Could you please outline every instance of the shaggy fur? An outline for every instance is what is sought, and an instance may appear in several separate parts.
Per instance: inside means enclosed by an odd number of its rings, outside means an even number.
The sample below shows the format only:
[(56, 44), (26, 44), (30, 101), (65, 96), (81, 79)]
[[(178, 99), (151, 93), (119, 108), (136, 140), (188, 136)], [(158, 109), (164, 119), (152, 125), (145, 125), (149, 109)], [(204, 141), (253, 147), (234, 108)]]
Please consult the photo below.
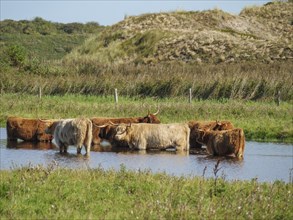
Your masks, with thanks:
[(122, 124), (118, 126), (117, 125), (115, 138), (120, 141), (126, 141), (131, 149), (142, 149), (144, 150), (149, 149), (166, 149), (171, 147), (175, 147), (177, 151), (178, 150), (182, 150), (189, 151), (189, 138), (190, 130), (187, 124), (151, 124), (141, 123), (139, 124), (130, 124), (132, 125)]
[(77, 147), (77, 154), (81, 153), (82, 146), (84, 145), (86, 150), (86, 155), (89, 156), (90, 154), (90, 150), (92, 139), (92, 123), (90, 119), (80, 118), (76, 119), (66, 119), (58, 121), (55, 122), (48, 126), (47, 130), (46, 128), (46, 133), (53, 135), (56, 143), (59, 147), (60, 149), (60, 153), (65, 152), (67, 152), (67, 149), (69, 145), (76, 145)]

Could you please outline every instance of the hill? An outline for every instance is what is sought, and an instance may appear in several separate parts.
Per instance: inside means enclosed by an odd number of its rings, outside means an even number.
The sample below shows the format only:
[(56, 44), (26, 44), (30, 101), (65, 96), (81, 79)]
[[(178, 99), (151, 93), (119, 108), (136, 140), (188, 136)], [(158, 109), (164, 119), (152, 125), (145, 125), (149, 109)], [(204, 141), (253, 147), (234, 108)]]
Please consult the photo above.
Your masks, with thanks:
[(233, 15), (217, 9), (205, 11), (178, 11), (167, 13), (146, 14), (138, 16), (131, 16), (116, 24), (103, 30), (102, 32), (86, 41), (83, 45), (72, 51), (65, 59), (69, 61), (80, 62), (90, 61), (102, 63), (153, 63), (175, 61), (202, 63), (236, 62), (249, 61), (273, 62), (281, 60), (287, 61), (293, 59), (293, 3), (274, 2), (258, 7), (245, 8), (239, 15)]
[(7, 55), (9, 48), (16, 45), (22, 47), (27, 53), (27, 57), (31, 58), (35, 58), (43, 60), (52, 60), (61, 59), (64, 55), (69, 53), (75, 47), (80, 45), (91, 35), (95, 33), (96, 34), (104, 28), (95, 22), (90, 22), (85, 24), (79, 23), (70, 23), (66, 24), (47, 21), (39, 17), (37, 17), (31, 21), (27, 20), (13, 21), (15, 20), (6, 20), (0, 21), (0, 35), (1, 33), (0, 41), (1, 49), (0, 53), (1, 65), (5, 65), (8, 60)]

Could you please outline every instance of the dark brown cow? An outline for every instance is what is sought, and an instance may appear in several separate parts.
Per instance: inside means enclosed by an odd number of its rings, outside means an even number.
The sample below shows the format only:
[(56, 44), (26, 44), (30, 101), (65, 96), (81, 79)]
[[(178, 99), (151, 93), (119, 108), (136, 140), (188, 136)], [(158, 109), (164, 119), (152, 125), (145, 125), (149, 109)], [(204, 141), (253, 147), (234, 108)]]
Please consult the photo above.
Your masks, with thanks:
[(17, 139), (20, 139), (26, 141), (38, 142), (41, 141), (47, 141), (51, 142), (53, 138), (52, 135), (46, 134), (45, 132), (46, 124), (40, 120), (38, 119), (33, 119), (17, 117), (8, 117), (6, 124), (7, 134), (7, 139), (10, 141), (17, 141)]
[(199, 130), (198, 137), (197, 141), (202, 144), (207, 146), (207, 152), (212, 155), (226, 156), (229, 155), (233, 154), (238, 158), (242, 158), (243, 156), (245, 145), (245, 138), (244, 134), (243, 129), (239, 128), (233, 128), (235, 129), (218, 131), (210, 130)]
[[(128, 147), (128, 143), (125, 141), (119, 141), (115, 139), (116, 131), (116, 129), (119, 124), (115, 125), (114, 125), (108, 124), (110, 125), (104, 125), (100, 128), (99, 137), (102, 139), (104, 139), (110, 142), (112, 147)], [(111, 120), (110, 123), (112, 123)]]
[[(93, 124), (93, 144), (100, 144), (101, 140), (101, 138), (106, 139), (111, 142), (115, 145), (113, 140), (113, 128), (110, 127), (112, 126), (107, 126), (105, 125), (110, 125), (110, 122), (117, 124), (123, 123), (127, 124), (132, 123), (152, 123), (156, 124), (160, 123), (160, 120), (155, 116), (159, 113), (159, 109), (156, 113), (150, 114), (150, 112), (147, 116), (143, 117), (139, 117), (121, 118), (93, 118), (91, 119)], [(100, 126), (104, 126), (104, 128), (98, 127)]]
[(190, 130), (190, 148), (201, 148), (202, 146), (203, 145), (197, 142), (197, 137), (199, 133), (199, 129), (204, 130), (226, 130), (233, 129), (234, 127), (232, 123), (228, 121), (189, 121), (188, 123)]

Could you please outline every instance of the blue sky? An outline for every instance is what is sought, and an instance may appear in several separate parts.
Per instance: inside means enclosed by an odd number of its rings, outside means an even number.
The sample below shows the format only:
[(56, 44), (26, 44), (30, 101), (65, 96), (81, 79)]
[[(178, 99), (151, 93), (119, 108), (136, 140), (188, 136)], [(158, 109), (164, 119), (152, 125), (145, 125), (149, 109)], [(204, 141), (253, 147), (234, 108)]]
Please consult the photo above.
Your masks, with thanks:
[(49, 21), (66, 23), (73, 22), (80, 22), (84, 23), (94, 21), (102, 25), (111, 25), (124, 19), (124, 16), (138, 15), (146, 13), (161, 12), (166, 12), (178, 10), (194, 11), (218, 8), (233, 14), (238, 14), (244, 7), (249, 6), (262, 5), (270, 1), (266, 0), (244, 0), (240, 1), (234, 0), (228, 0), (224, 1), (220, 0), (208, 0), (204, 1), (196, 0), (174, 0), (170, 1), (166, 0), (161, 1), (149, 0), (139, 1), (141, 0), (130, 0), (126, 1), (122, 0), (112, 1), (108, 1), (94, 0), (86, 1), (77, 0), (73, 1), (69, 0), (61, 1), (63, 0), (34, 0), (30, 1), (22, 0), (1, 0), (1, 20), (7, 19), (20, 20), (31, 20), (36, 17), (41, 17)]

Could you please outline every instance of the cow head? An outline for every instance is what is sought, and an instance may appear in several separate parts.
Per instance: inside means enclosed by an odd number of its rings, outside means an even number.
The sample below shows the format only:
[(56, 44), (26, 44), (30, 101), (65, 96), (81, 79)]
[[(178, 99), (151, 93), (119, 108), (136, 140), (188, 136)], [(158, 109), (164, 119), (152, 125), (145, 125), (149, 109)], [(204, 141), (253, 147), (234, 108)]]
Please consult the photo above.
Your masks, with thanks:
[(232, 129), (234, 128), (233, 124), (229, 121), (219, 121), (217, 119), (215, 125), (210, 129), (213, 130), (221, 130), (219, 131), (223, 130), (227, 130)]
[(160, 122), (160, 121), (156, 115), (159, 113), (159, 109), (158, 108), (157, 112), (156, 112), (152, 114), (148, 111), (148, 112), (147, 116), (143, 117), (144, 118), (139, 119), (139, 123), (150, 123), (159, 124)]
[(116, 133), (116, 129), (117, 125), (109, 124), (111, 125), (96, 126), (100, 128), (99, 137), (102, 139), (113, 140)]
[(55, 130), (55, 129), (59, 122), (59, 120), (44, 120), (40, 119), (38, 120), (44, 123), (45, 123), (45, 133), (48, 134), (53, 135)]
[(121, 124), (117, 126), (115, 130), (116, 134), (115, 135), (115, 139), (121, 141), (127, 141), (129, 134), (129, 132), (131, 128), (131, 123), (129, 124)]
[(198, 129), (196, 135), (196, 141), (201, 144), (203, 145), (207, 144), (205, 143), (206, 141), (206, 133), (207, 131), (202, 129)]

